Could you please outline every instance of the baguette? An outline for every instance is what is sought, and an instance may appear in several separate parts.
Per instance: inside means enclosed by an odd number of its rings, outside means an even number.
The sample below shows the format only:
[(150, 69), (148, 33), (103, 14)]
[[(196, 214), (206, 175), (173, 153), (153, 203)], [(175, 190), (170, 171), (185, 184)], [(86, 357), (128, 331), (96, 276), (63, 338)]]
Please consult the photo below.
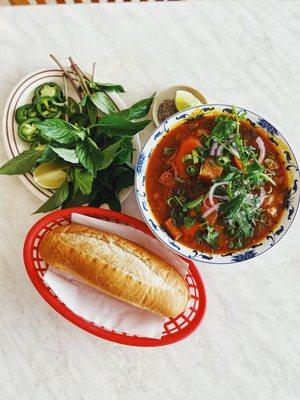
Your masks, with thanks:
[(184, 279), (171, 265), (155, 254), (135, 243), (119, 236), (86, 226), (75, 224), (71, 224), (53, 229), (45, 235), (40, 244), (40, 254), (42, 259), (57, 269), (71, 274), (80, 280), (102, 292), (133, 305), (167, 317), (173, 317), (183, 312), (187, 305), (189, 295), (187, 285)]

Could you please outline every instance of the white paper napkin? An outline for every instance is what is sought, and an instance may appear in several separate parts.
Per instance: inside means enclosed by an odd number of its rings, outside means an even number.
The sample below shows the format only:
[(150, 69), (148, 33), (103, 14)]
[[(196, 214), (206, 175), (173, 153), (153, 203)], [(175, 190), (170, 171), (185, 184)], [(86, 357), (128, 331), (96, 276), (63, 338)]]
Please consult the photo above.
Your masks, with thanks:
[[(114, 330), (120, 333), (124, 332), (133, 335), (152, 338), (160, 338), (163, 330), (163, 326), (166, 319), (153, 313), (138, 308), (104, 294), (76, 280), (71, 276), (57, 271), (51, 267), (49, 267), (43, 278), (45, 282), (68, 308), (85, 319), (108, 329)], [(185, 276), (189, 264), (172, 252), (156, 239), (143, 232), (132, 227), (85, 216), (80, 214), (73, 213), (71, 217), (72, 222), (100, 229), (107, 232), (114, 233), (133, 241), (152, 251), (163, 258), (176, 268), (181, 275)]]

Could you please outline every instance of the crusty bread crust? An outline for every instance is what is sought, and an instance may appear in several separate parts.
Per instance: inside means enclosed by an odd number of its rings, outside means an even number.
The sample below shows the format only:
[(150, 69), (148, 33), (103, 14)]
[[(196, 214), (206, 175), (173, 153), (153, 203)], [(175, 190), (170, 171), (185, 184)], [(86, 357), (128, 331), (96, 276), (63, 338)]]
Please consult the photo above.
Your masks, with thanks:
[(168, 263), (161, 258), (139, 245), (122, 237), (96, 229), (76, 224), (71, 224), (53, 229), (45, 235), (40, 244), (40, 255), (43, 260), (59, 270), (70, 273), (87, 284), (109, 295), (141, 308), (169, 317), (173, 317), (183, 312), (187, 305), (189, 295), (186, 283), (180, 274)]

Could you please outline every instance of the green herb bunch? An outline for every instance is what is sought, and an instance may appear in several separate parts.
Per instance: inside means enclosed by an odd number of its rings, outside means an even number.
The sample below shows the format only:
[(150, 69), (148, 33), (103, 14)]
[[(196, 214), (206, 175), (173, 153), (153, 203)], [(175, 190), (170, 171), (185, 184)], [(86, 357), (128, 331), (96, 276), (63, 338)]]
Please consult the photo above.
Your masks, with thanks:
[(47, 201), (38, 209), (36, 213), (52, 211), (60, 206), (67, 207), (84, 205), (97, 206), (107, 202), (111, 209), (120, 210), (120, 204), (117, 193), (123, 188), (131, 186), (134, 180), (134, 171), (131, 165), (131, 158), (134, 150), (132, 142), (133, 136), (145, 128), (150, 120), (137, 121), (147, 115), (153, 100), (153, 97), (142, 100), (125, 110), (119, 111), (115, 104), (107, 94), (109, 92), (124, 92), (123, 86), (116, 84), (95, 82), (92, 75), (90, 79), (81, 71), (70, 57), (72, 73), (65, 69), (53, 55), (52, 57), (61, 68), (65, 77), (74, 87), (80, 99), (77, 112), (69, 117), (67, 112), (62, 118), (49, 118), (34, 122), (38, 133), (37, 144), (34, 148), (26, 150), (3, 165), (0, 169), (0, 174), (12, 175), (28, 173), (41, 164), (51, 161), (63, 160), (67, 169), (66, 179)]

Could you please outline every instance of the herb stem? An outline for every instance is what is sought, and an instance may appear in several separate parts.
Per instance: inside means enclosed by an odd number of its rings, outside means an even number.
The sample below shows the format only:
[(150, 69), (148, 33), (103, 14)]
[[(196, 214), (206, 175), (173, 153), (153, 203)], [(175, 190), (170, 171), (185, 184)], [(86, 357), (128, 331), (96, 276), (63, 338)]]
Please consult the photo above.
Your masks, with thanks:
[(94, 81), (95, 73), (96, 63), (94, 62), (93, 61), (92, 72), (91, 80)]
[(87, 95), (89, 95), (91, 94), (87, 85), (85, 81), (85, 79), (87, 79), (83, 73), (79, 68), (72, 58), (73, 57), (69, 57), (70, 63), (71, 63), (71, 67), (77, 75), (80, 80), (81, 84)]
[(82, 96), (78, 88), (73, 79), (67, 70), (59, 61), (53, 54), (50, 54), (50, 56), (60, 68), (66, 77), (70, 82), (74, 88), (76, 92), (80, 99), (82, 99)]
[[(63, 89), (65, 98), (67, 103), (67, 108), (68, 106), (68, 96), (67, 87), (66, 78), (63, 74)], [(65, 112), (64, 118), (67, 123), (68, 121), (68, 112)]]

